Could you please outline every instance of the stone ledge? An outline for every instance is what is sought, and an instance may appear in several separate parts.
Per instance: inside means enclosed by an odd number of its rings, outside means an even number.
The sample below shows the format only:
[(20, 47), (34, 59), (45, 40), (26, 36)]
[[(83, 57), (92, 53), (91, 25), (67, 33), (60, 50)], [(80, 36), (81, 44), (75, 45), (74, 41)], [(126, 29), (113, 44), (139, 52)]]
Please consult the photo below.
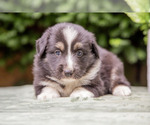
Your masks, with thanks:
[(40, 125), (53, 125), (58, 124), (58, 125), (62, 124), (67, 125), (78, 125), (82, 124), (97, 125), (107, 124), (124, 125), (132, 124), (133, 125), (150, 125), (150, 95), (147, 91), (147, 87), (132, 87), (132, 95), (127, 97), (119, 97), (110, 95), (106, 95), (98, 98), (85, 99), (83, 100), (67, 98), (63, 98), (53, 99), (49, 101), (44, 101), (44, 102), (36, 100), (34, 96), (33, 85), (25, 85), (27, 86), (13, 87), (1, 87), (0, 90), (0, 125), (35, 125), (33, 124)]

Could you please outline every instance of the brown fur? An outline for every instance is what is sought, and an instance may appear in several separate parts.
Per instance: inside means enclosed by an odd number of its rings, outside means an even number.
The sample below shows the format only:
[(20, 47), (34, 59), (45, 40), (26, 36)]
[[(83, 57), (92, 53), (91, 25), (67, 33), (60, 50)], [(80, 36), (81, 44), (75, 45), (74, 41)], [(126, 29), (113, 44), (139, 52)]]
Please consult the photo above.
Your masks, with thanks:
[(74, 50), (76, 50), (81, 49), (83, 45), (82, 44), (82, 43), (77, 42), (74, 46)]
[(55, 48), (62, 50), (60, 51), (64, 51), (64, 44), (61, 42), (57, 42), (55, 46), (57, 47)]

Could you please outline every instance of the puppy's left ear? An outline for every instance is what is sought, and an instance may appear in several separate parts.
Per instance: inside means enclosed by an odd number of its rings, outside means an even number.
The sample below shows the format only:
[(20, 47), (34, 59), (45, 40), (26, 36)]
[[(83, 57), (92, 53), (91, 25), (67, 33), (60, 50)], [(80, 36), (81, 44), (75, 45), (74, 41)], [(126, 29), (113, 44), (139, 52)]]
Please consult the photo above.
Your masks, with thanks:
[(92, 33), (91, 35), (91, 40), (90, 38), (91, 42), (91, 50), (93, 54), (94, 54), (96, 58), (100, 58), (98, 49), (98, 45), (95, 39), (95, 37)]

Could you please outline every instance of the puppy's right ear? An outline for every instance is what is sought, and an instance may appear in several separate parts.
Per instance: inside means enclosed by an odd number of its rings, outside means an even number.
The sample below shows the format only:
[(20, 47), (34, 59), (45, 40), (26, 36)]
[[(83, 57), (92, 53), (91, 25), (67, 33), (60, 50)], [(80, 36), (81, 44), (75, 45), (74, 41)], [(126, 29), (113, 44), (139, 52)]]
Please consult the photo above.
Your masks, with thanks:
[(96, 58), (100, 58), (98, 49), (98, 45), (96, 41), (95, 36), (94, 34), (90, 32), (90, 40), (91, 52), (94, 54)]
[(46, 48), (48, 41), (48, 40), (50, 36), (50, 30), (48, 29), (42, 36), (42, 37), (37, 40), (36, 41), (36, 52), (40, 58), (41, 57), (42, 57), (46, 49)]

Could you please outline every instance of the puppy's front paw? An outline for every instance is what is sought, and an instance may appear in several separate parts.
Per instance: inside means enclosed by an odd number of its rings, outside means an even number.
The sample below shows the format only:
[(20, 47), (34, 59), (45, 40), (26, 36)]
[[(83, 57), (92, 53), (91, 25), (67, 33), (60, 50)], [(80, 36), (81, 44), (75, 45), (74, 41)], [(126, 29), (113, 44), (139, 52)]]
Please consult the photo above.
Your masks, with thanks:
[(123, 85), (120, 85), (116, 86), (113, 90), (112, 94), (116, 96), (127, 96), (131, 94), (131, 89), (127, 86)]
[(41, 93), (41, 95), (40, 93), (37, 97), (38, 100), (49, 100), (53, 98), (57, 98), (60, 97), (60, 94), (57, 92), (58, 91), (50, 87), (45, 87), (45, 89), (44, 87)]
[(86, 89), (85, 89), (81, 87), (78, 87), (80, 88), (76, 88), (71, 94), (70, 97), (75, 98), (79, 97), (80, 98), (89, 98), (94, 97), (94, 94)]

